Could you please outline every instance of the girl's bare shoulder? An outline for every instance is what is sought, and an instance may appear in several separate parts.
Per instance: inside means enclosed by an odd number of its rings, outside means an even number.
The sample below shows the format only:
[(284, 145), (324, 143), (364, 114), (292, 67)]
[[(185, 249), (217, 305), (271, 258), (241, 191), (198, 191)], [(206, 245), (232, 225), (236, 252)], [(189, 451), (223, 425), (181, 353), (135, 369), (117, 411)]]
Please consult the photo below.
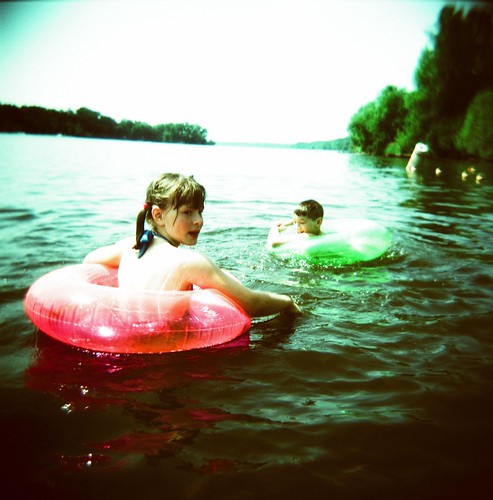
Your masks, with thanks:
[(131, 237), (127, 237), (120, 240), (115, 243), (115, 246), (122, 249), (122, 250), (134, 248), (133, 247), (135, 244), (135, 239)]

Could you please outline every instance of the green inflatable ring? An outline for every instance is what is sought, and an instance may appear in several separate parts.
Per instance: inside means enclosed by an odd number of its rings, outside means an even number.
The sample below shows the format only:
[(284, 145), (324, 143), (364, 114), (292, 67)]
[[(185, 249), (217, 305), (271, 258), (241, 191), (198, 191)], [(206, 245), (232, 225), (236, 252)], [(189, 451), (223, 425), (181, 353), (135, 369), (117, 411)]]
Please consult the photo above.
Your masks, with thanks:
[(273, 247), (271, 243), (267, 242), (268, 251), (283, 258), (295, 258), (305, 260), (311, 263), (337, 266), (370, 261), (382, 256), (388, 249), (391, 243), (390, 231), (383, 226), (373, 221), (365, 219), (335, 219), (323, 222), (323, 234), (318, 236), (304, 237), (295, 233), (281, 233), (288, 235), (286, 242)]

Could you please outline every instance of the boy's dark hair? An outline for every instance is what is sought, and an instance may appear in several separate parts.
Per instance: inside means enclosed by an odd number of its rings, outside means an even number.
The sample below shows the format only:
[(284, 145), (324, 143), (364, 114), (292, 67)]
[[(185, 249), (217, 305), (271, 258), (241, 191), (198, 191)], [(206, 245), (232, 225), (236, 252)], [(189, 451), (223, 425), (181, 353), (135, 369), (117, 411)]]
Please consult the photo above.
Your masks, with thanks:
[(294, 211), (294, 214), (297, 216), (307, 217), (313, 220), (317, 219), (324, 216), (324, 210), (321, 204), (314, 200), (313, 199), (302, 201)]

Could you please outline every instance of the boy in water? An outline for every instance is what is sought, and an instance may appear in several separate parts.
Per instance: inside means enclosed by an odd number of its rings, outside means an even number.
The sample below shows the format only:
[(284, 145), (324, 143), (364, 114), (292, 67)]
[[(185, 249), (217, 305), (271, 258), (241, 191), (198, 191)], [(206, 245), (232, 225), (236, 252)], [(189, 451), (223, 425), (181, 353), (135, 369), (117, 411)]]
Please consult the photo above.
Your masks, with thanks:
[(284, 235), (282, 234), (289, 226), (296, 225), (297, 237), (305, 238), (322, 235), (321, 226), (323, 221), (324, 211), (321, 204), (314, 200), (310, 199), (301, 202), (295, 209), (293, 218), (288, 223), (277, 223), (270, 229), (268, 237), (268, 245), (272, 247), (277, 247), (293, 239), (293, 235)]

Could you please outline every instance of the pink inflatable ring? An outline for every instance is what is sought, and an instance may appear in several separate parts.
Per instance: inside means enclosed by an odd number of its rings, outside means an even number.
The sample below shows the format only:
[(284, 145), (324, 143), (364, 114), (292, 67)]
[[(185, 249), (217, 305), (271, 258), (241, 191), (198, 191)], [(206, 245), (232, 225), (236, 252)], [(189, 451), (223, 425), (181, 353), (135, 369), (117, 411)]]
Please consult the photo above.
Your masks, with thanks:
[(54, 338), (72, 346), (101, 352), (124, 353), (157, 353), (181, 351), (218, 345), (232, 340), (248, 330), (250, 326), (250, 319), (243, 310), (230, 299), (216, 290), (209, 289), (189, 291), (144, 291), (119, 289), (117, 283), (117, 269), (95, 264), (80, 264), (57, 269), (39, 278), (29, 289), (24, 300), (24, 307), (31, 321), (42, 331)]

